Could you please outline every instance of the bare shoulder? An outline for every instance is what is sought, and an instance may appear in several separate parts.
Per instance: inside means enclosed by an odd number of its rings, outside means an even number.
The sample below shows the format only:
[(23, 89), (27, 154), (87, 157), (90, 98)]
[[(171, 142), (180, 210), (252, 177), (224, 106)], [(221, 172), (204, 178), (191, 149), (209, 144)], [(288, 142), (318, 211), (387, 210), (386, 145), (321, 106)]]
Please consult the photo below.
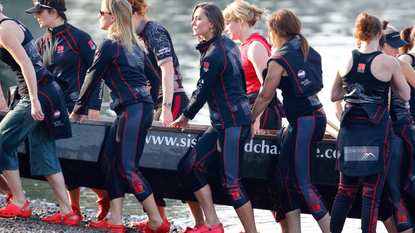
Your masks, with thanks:
[(348, 52), (350, 53), (346, 53), (340, 57), (338, 64), (338, 70), (341, 77), (345, 76), (351, 69), (353, 65), (353, 57), (352, 52)]
[(7, 21), (3, 21), (0, 25), (0, 43), (1, 45), (1, 41), (13, 38), (13, 36), (15, 36), (17, 32), (17, 30), (21, 30), (20, 29), (16, 23), (17, 22), (15, 22), (11, 20), (5, 20)]
[[(395, 57), (384, 54), (380, 54), (379, 56), (374, 59), (379, 59), (383, 67), (392, 68), (394, 68), (399, 65), (399, 61)], [(374, 61), (375, 63), (375, 60)]]
[(264, 53), (268, 54), (266, 47), (260, 42), (259, 41), (255, 41), (250, 44), (248, 49), (248, 53), (252, 54), (256, 54), (260, 53), (258, 54)]
[(410, 55), (406, 54), (402, 54), (404, 55), (400, 55), (398, 59), (401, 60), (405, 61), (410, 64), (412, 64), (413, 60), (413, 59)]

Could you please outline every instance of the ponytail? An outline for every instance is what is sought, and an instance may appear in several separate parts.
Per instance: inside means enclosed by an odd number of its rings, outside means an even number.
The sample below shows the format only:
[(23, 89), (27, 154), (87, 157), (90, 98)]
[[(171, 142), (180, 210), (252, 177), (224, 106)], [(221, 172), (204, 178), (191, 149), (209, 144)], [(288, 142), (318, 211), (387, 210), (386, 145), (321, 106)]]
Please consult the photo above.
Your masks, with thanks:
[(301, 50), (303, 55), (304, 61), (305, 63), (308, 57), (309, 51), (309, 45), (307, 40), (300, 32), (299, 36), (301, 44)]
[[(413, 48), (414, 44), (414, 38), (415, 30), (413, 30), (413, 29), (412, 25), (411, 27), (406, 27), (406, 28), (402, 30), (401, 35), (401, 39), (409, 43), (409, 44), (404, 46), (400, 48), (400, 52), (401, 54), (405, 54), (407, 53)], [(413, 34), (412, 31), (414, 31), (414, 32)]]

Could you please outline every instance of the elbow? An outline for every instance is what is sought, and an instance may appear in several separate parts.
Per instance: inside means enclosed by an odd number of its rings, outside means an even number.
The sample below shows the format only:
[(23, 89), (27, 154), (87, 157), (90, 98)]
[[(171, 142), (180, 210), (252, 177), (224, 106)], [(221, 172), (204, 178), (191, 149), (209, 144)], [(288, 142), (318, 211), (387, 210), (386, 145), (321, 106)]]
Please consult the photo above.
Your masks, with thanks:
[(403, 101), (408, 102), (410, 100), (411, 96), (410, 97), (410, 92), (406, 93), (405, 94), (402, 98)]

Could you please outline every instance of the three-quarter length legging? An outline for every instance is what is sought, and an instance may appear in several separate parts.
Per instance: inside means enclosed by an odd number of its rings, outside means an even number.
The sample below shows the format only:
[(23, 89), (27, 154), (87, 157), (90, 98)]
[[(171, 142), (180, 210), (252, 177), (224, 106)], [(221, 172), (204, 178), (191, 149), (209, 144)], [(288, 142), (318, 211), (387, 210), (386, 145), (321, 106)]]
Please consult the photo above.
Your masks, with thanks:
[(151, 125), (153, 116), (153, 105), (149, 103), (138, 103), (129, 106), (117, 113), (117, 116), (111, 127), (107, 138), (103, 155), (101, 159), (101, 166), (105, 175), (107, 189), (110, 200), (124, 196), (128, 187), (136, 198), (141, 202), (148, 198), (152, 193), (151, 187), (138, 168), (139, 162), (144, 148), (146, 135)]
[(317, 150), (317, 143), (322, 140), (325, 133), (326, 121), (326, 116), (323, 109), (319, 109), (306, 116), (299, 117), (295, 120), (291, 120), (285, 137), (283, 143), (275, 174), (276, 182), (281, 194), (282, 206), (285, 213), (287, 213), (301, 208), (301, 204), (303, 197), (306, 202), (310, 212), (317, 221), (327, 214), (327, 206), (320, 194), (316, 188), (313, 179), (313, 169), (315, 162)]
[(190, 153), (182, 159), (178, 166), (178, 169), (185, 174), (194, 193), (195, 192), (206, 186), (208, 183), (203, 173), (203, 169), (214, 161), (218, 161), (221, 177), (222, 185), (227, 191), (229, 197), (234, 208), (237, 209), (245, 204), (250, 200), (242, 185), (241, 178), (241, 170), (243, 165), (245, 141), (250, 137), (250, 126), (235, 126), (221, 130), (217, 130), (211, 127), (204, 133)]

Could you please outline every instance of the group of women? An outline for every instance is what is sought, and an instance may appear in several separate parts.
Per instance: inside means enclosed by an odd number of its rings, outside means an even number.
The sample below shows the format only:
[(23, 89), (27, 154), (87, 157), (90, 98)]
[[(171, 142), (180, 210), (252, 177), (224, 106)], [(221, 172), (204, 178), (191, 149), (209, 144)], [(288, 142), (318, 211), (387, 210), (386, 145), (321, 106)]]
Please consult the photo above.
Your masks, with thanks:
[[(411, 92), (407, 82), (415, 85), (414, 56), (413, 46), (415, 31), (410, 28), (404, 30), (405, 42), (399, 38), (399, 32), (373, 15), (362, 13), (356, 20), (355, 36), (358, 48), (342, 57), (332, 89), (331, 99), (337, 103), (341, 127), (338, 139), (337, 167), (341, 177), (339, 188), (330, 217), (328, 208), (314, 184), (312, 171), (315, 161), (318, 143), (325, 135), (326, 115), (317, 93), (323, 88), (321, 57), (308, 43), (301, 31), (301, 22), (295, 14), (288, 10), (277, 10), (267, 20), (269, 39), (277, 49), (271, 56), (271, 44), (253, 28), (266, 11), (241, 0), (236, 0), (223, 11), (215, 3), (203, 2), (193, 7), (191, 24), (194, 36), (198, 39), (200, 77), (189, 101), (183, 89), (178, 60), (168, 32), (160, 23), (147, 19), (148, 4), (143, 0), (103, 0), (99, 14), (101, 29), (108, 31), (108, 37), (97, 47), (88, 34), (67, 23), (64, 0), (39, 0), (25, 12), (34, 14), (41, 27), (47, 28), (46, 34), (35, 42), (27, 28), (18, 21), (4, 16), (0, 5), (0, 58), (15, 74), (18, 85), (9, 105), (10, 111), (0, 123), (0, 169), (5, 179), (0, 180), (1, 189), (8, 193), (8, 205), (0, 211), (0, 217), (29, 217), (32, 211), (21, 186), (17, 160), (17, 146), (28, 137), (30, 146), (32, 175), (45, 175), (59, 202), (60, 212), (41, 221), (77, 225), (83, 218), (79, 205), (79, 187), (66, 186), (56, 153), (55, 139), (71, 137), (69, 117), (79, 119), (81, 124), (86, 116), (98, 120), (104, 82), (109, 89), (111, 98), (110, 108), (116, 113), (116, 118), (110, 130), (101, 159), (107, 190), (93, 190), (97, 195), (100, 208), (97, 217), (98, 222), (90, 222), (88, 226), (102, 228), (114, 232), (125, 232), (122, 217), (123, 199), (126, 192), (130, 190), (143, 206), (148, 216), (147, 221), (131, 224), (145, 232), (170, 232), (170, 223), (166, 220), (163, 197), (154, 197), (151, 187), (138, 168), (147, 132), (153, 120), (159, 120), (166, 126), (185, 129), (207, 101), (212, 124), (191, 151), (179, 163), (178, 170), (184, 173), (198, 202), (187, 202), (195, 219), (195, 227), (184, 230), (191, 233), (202, 232), (222, 233), (224, 229), (215, 211), (210, 187), (202, 171), (209, 163), (218, 162), (222, 184), (246, 232), (257, 233), (251, 202), (241, 182), (241, 173), (245, 142), (261, 129), (281, 129), (281, 117), (286, 116), (289, 126), (281, 130), (280, 140), (282, 145), (275, 176), (282, 201), (282, 211), (273, 213), (283, 232), (301, 232), (300, 217), (301, 204), (305, 204), (323, 232), (341, 232), (348, 212), (358, 191), (359, 183), (363, 180), (362, 232), (375, 232), (378, 216), (392, 232), (412, 232), (412, 220), (406, 205), (403, 191), (411, 162), (414, 139), (412, 135), (415, 129), (408, 102)], [(408, 44), (404, 53), (397, 61), (397, 48)], [(276, 88), (282, 91), (283, 105), (276, 96)], [(232, 40), (241, 40), (240, 49)], [(340, 100), (347, 102), (343, 111)], [(0, 100), (0, 108), (4, 108), (4, 101)], [(104, 220), (110, 208), (111, 216)]]

